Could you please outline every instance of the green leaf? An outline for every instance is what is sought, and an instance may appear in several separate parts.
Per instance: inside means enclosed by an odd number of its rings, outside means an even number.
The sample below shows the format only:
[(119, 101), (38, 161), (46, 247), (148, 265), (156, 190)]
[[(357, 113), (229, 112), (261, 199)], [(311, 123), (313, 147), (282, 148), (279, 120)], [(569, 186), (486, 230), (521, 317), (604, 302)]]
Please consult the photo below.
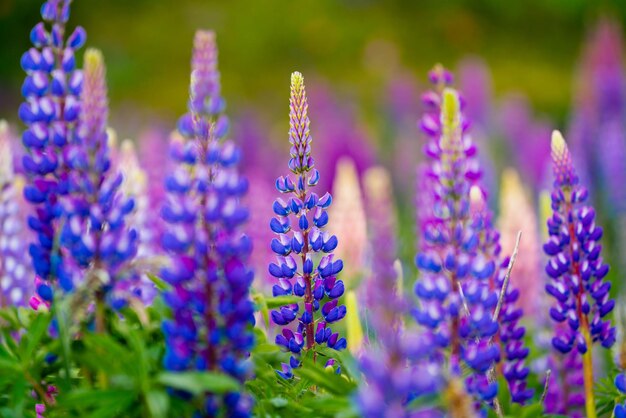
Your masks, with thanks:
[(58, 400), (58, 408), (62, 411), (78, 411), (82, 412), (82, 416), (88, 416), (91, 418), (109, 418), (124, 416), (131, 416), (127, 413), (129, 408), (135, 404), (138, 400), (136, 394), (131, 391), (120, 389), (115, 389), (83, 390), (79, 389), (66, 394), (61, 394)]
[(269, 403), (273, 406), (277, 408), (283, 408), (289, 404), (289, 401), (282, 397), (278, 396), (273, 398), (269, 399)]
[(147, 272), (146, 273), (147, 277), (154, 283), (156, 288), (160, 291), (163, 292), (168, 291), (172, 288), (169, 284), (159, 277), (151, 273)]
[(169, 410), (169, 398), (165, 392), (156, 390), (152, 390), (146, 394), (146, 403), (152, 417), (155, 418), (166, 418)]
[(217, 393), (235, 392), (240, 390), (239, 382), (230, 376), (218, 373), (208, 372), (188, 372), (174, 373), (166, 372), (157, 375), (157, 381), (166, 386), (186, 391), (196, 395), (206, 392)]
[(35, 315), (34, 320), (32, 320), (26, 333), (22, 340), (22, 344), (20, 344), (20, 352), (23, 362), (27, 363), (31, 361), (35, 350), (40, 344), (49, 326), (51, 319), (51, 315), (40, 313)]
[(279, 296), (267, 299), (265, 299), (268, 308), (271, 309), (276, 308), (287, 305), (297, 303), (303, 299), (299, 297), (295, 296), (284, 295), (286, 296)]
[(532, 418), (539, 417), (543, 415), (544, 407), (542, 404), (535, 404), (529, 405), (523, 408), (521, 417), (524, 418)]

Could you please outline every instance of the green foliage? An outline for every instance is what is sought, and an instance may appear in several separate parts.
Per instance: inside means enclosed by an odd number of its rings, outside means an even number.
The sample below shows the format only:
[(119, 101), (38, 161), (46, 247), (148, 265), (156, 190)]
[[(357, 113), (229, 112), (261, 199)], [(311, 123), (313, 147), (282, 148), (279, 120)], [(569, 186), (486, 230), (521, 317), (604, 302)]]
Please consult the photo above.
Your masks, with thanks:
[[(192, 416), (193, 411), (202, 404), (203, 396), (206, 392), (221, 394), (242, 389), (239, 382), (224, 374), (195, 372), (173, 373), (163, 370), (164, 341), (161, 331), (161, 322), (169, 313), (158, 298), (150, 308), (131, 306), (120, 312), (106, 311), (106, 333), (96, 333), (90, 330), (89, 322), (73, 311), (76, 305), (64, 300), (57, 300), (54, 312), (35, 312), (29, 309), (4, 308), (0, 312), (0, 416), (10, 418), (35, 417), (35, 403), (41, 403), (41, 397), (33, 397), (33, 391), (44, 394), (48, 384), (60, 388), (53, 405), (47, 405), (46, 417), (97, 417), (160, 418)], [(313, 353), (302, 354), (302, 367), (294, 369), (294, 379), (284, 380), (275, 372), (290, 357), (267, 338), (265, 329), (258, 326), (255, 330), (256, 345), (250, 357), (255, 377), (245, 383), (244, 389), (255, 397), (255, 416), (268, 418), (296, 416), (300, 418), (327, 417), (352, 418), (359, 417), (354, 402), (355, 393), (362, 378), (354, 357), (347, 351), (338, 352), (320, 346), (313, 359)], [(528, 383), (536, 391), (532, 403), (524, 406), (512, 403), (506, 382), (500, 377), (498, 399), (504, 418), (559, 417), (546, 414), (540, 400), (544, 390), (542, 376), (534, 376)], [(616, 402), (626, 402), (626, 397), (613, 386), (614, 372), (596, 383), (597, 408), (599, 416), (610, 416)], [(266, 315), (270, 309), (291, 302), (288, 297), (268, 298), (256, 293), (254, 300), (261, 315)], [(440, 394), (411, 402), (410, 408), (444, 405), (445, 399)], [(530, 341), (532, 361), (546, 354)], [(177, 390), (191, 394), (187, 400), (177, 396)], [(488, 418), (497, 418), (495, 411), (489, 409)], [(334, 366), (324, 367), (330, 358), (335, 360)], [(550, 384), (559, 384), (553, 378)]]

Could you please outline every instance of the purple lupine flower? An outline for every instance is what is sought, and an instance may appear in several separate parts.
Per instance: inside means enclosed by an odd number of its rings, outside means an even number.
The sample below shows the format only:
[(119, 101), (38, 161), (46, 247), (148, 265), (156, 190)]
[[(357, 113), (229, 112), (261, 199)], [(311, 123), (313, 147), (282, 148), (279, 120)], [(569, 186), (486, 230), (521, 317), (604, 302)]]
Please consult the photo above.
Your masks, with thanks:
[(317, 149), (326, 157), (322, 160), (317, 161), (317, 167), (319, 171), (326, 174), (320, 181), (318, 188), (323, 193), (331, 191), (337, 174), (336, 169), (341, 158), (350, 158), (354, 162), (359, 176), (375, 162), (375, 151), (367, 132), (359, 125), (354, 109), (337, 98), (333, 93), (332, 89), (327, 85), (321, 83), (313, 85), (310, 91), (312, 112), (325, 122), (317, 127), (316, 142)]
[[(499, 315), (496, 319), (499, 324), (499, 330), (493, 339), (500, 344), (503, 357), (499, 369), (508, 383), (512, 401), (523, 404), (533, 396), (534, 391), (527, 388), (526, 379), (529, 373), (529, 368), (524, 364), (530, 350), (524, 345), (525, 328), (520, 325), (520, 320), (523, 316), (523, 312), (518, 303), (520, 292), (516, 287), (509, 283), (506, 290)], [(501, 256), (500, 233), (493, 227), (491, 211), (487, 208), (483, 192), (475, 185), (470, 189), (471, 209), (474, 225), (479, 234), (479, 247), (477, 259), (494, 260), (498, 263)], [(497, 289), (499, 293), (503, 287), (510, 259), (506, 256), (500, 263), (500, 267), (495, 269), (490, 278), (490, 288)]]
[(85, 270), (92, 269), (108, 273), (108, 282), (101, 283), (95, 296), (103, 300), (107, 296), (112, 296), (111, 302), (114, 307), (118, 307), (128, 296), (129, 283), (120, 280), (118, 273), (125, 264), (135, 256), (137, 247), (137, 231), (128, 228), (127, 219), (135, 207), (133, 199), (124, 197), (120, 190), (123, 179), (122, 175), (111, 170), (108, 139), (106, 130), (108, 107), (104, 60), (100, 51), (90, 49), (85, 53), (84, 64), (84, 83), (81, 95), (81, 110), (77, 134), (65, 150), (64, 156), (71, 170), (68, 174), (68, 193), (63, 199), (65, 222), (60, 238), (61, 243), (68, 251), (72, 259), (67, 261), (76, 273), (76, 278), (61, 278), (60, 282), (66, 292), (72, 290), (75, 281), (83, 279)]
[[(147, 191), (150, 208), (157, 208), (162, 206), (165, 199), (165, 191), (164, 182), (166, 175), (170, 170), (170, 162), (168, 158), (168, 146), (167, 135), (163, 129), (153, 128), (140, 132), (138, 139), (138, 156), (141, 167), (145, 170), (147, 178)], [(156, 237), (155, 251), (160, 251), (160, 246), (161, 238), (164, 228), (164, 223), (158, 211), (149, 211), (148, 216), (148, 220), (149, 228), (154, 237)]]
[[(347, 347), (347, 340), (332, 332), (331, 325), (341, 320), (346, 314), (346, 307), (337, 303), (344, 292), (344, 283), (336, 277), (343, 268), (343, 261), (334, 258), (333, 252), (339, 243), (335, 236), (323, 231), (329, 220), (327, 210), (333, 200), (328, 192), (321, 197), (309, 190), (318, 184), (321, 175), (314, 167), (314, 161), (311, 155), (311, 139), (307, 100), (303, 76), (296, 71), (291, 75), (290, 124), (289, 136), (291, 146), (289, 168), (293, 175), (281, 176), (276, 181), (277, 191), (290, 196), (287, 201), (277, 198), (272, 207), (276, 216), (270, 221), (270, 228), (279, 236), (271, 241), (271, 247), (277, 257), (277, 262), (269, 265), (269, 273), (278, 279), (279, 283), (273, 287), (273, 296), (293, 295), (303, 298), (302, 302), (286, 305), (271, 313), (273, 322), (284, 327), (282, 333), (276, 337), (276, 344), (291, 354), (289, 364), (283, 363), (282, 370), (276, 372), (287, 380), (293, 376), (292, 369), (300, 366), (299, 356), (302, 351), (311, 351), (316, 359), (316, 345), (325, 345), (336, 350), (341, 350)], [(295, 333), (289, 326), (295, 319), (298, 323)], [(322, 255), (316, 266), (314, 256)]]
[[(547, 368), (551, 370), (550, 380), (548, 383), (548, 390), (544, 400), (545, 412), (553, 414), (563, 414), (573, 418), (583, 418), (584, 414), (585, 398), (583, 387), (584, 383), (582, 357), (578, 351), (573, 350), (566, 354), (558, 352), (552, 352), (548, 358)], [(558, 324), (555, 330), (557, 334), (567, 332), (568, 325), (564, 324)]]
[[(462, 98), (467, 118), (472, 124), (471, 134), (473, 143), (482, 151), (478, 157), (482, 173), (482, 185), (487, 190), (497, 190), (497, 175), (492, 152), (495, 151), (491, 148), (494, 131), (494, 126), (492, 118), (492, 95), (491, 76), (487, 64), (478, 57), (464, 59), (459, 66), (459, 89), (463, 94)], [(495, 193), (488, 197), (493, 200)]]
[(583, 143), (585, 155), (574, 155), (578, 158), (591, 158), (589, 165), (591, 169), (596, 169), (600, 176), (595, 182), (601, 189), (610, 208), (620, 213), (626, 212), (626, 193), (622, 187), (626, 178), (626, 166), (624, 162), (626, 155), (626, 139), (622, 133), (626, 114), (626, 75), (623, 64), (622, 30), (617, 22), (603, 18), (598, 24), (587, 43), (583, 57), (578, 96), (577, 112), (585, 117), (589, 124), (590, 131)]
[(364, 188), (366, 199), (366, 207), (369, 242), (368, 249), (370, 264), (365, 289), (366, 306), (370, 312), (372, 326), (377, 335), (377, 340), (386, 345), (394, 346), (397, 340), (403, 312), (407, 309), (406, 301), (401, 296), (402, 289), (398, 289), (398, 273), (394, 266), (397, 258), (396, 239), (396, 218), (393, 200), (391, 178), (389, 173), (383, 167), (374, 167), (367, 170), (364, 175)]
[(587, 194), (586, 188), (580, 185), (566, 144), (560, 132), (554, 131), (552, 137), (552, 155), (555, 181), (552, 196), (553, 215), (547, 222), (550, 237), (544, 246), (545, 253), (550, 257), (545, 270), (552, 280), (546, 287), (546, 291), (555, 298), (556, 303), (550, 310), (551, 319), (567, 325), (561, 335), (555, 336), (552, 341), (553, 347), (559, 352), (568, 353), (575, 348), (583, 357), (585, 396), (587, 416), (596, 417), (593, 396), (593, 368), (591, 355), (593, 343), (597, 342), (606, 348), (610, 348), (616, 340), (616, 330), (606, 318), (616, 304), (609, 298), (610, 282), (603, 280), (610, 267), (602, 260), (600, 240), (604, 231), (595, 222), (595, 210), (586, 204)]
[[(249, 353), (254, 344), (254, 310), (249, 294), (253, 273), (248, 266), (252, 247), (249, 238), (241, 232), (249, 212), (241, 203), (247, 189), (247, 180), (237, 171), (241, 152), (232, 141), (226, 139), (228, 120), (223, 113), (225, 103), (220, 94), (219, 73), (217, 67), (217, 50), (214, 33), (210, 31), (198, 31), (195, 36), (192, 63), (189, 110), (179, 121), (178, 130), (180, 134), (172, 137), (170, 156), (175, 166), (174, 172), (165, 179), (168, 197), (161, 213), (169, 226), (163, 236), (163, 247), (170, 257), (170, 265), (162, 270), (162, 276), (173, 288), (164, 295), (166, 302), (172, 310), (172, 319), (164, 322), (162, 326), (166, 341), (165, 368), (172, 371), (211, 370), (228, 374), (242, 382), (250, 376)], [(208, 393), (200, 413), (204, 416), (219, 416), (246, 417), (251, 415), (252, 398), (244, 393), (233, 392), (220, 396)]]
[(500, 131), (509, 144), (513, 159), (520, 172), (524, 172), (532, 189), (536, 191), (542, 189), (549, 170), (549, 145), (550, 129), (549, 124), (541, 120), (537, 120), (533, 117), (531, 107), (526, 97), (517, 95), (507, 98), (503, 103), (499, 122), (500, 126)]
[(47, 302), (52, 300), (51, 279), (59, 279), (61, 287), (71, 287), (69, 277), (63, 266), (59, 249), (55, 244), (59, 228), (57, 220), (61, 215), (59, 198), (66, 193), (69, 187), (67, 162), (64, 153), (67, 144), (73, 141), (80, 112), (79, 98), (82, 86), (82, 73), (76, 69), (75, 51), (83, 46), (86, 38), (85, 30), (78, 26), (69, 37), (65, 38), (66, 24), (69, 18), (70, 0), (47, 0), (40, 9), (43, 21), (34, 27), (30, 37), (34, 46), (21, 57), (21, 65), (27, 75), (21, 90), (26, 100), (19, 108), (19, 117), (29, 127), (22, 135), (23, 143), (29, 153), (23, 157), (23, 165), (28, 181), (24, 191), (25, 198), (35, 206), (35, 214), (29, 218), (29, 226), (37, 235), (37, 239), (29, 248), (36, 274), (41, 278), (37, 288), (38, 298)]
[(401, 290), (397, 288), (399, 272), (393, 267), (396, 260), (396, 224), (392, 196), (390, 174), (381, 167), (374, 167), (367, 170), (364, 175), (364, 187), (366, 196), (369, 237), (370, 270), (364, 287), (368, 310), (368, 317), (376, 336), (376, 343), (369, 344), (359, 360), (359, 364), (365, 380), (359, 389), (357, 401), (361, 414), (366, 417), (392, 416), (397, 417), (408, 417), (416, 411), (409, 411), (406, 405), (413, 394), (419, 389), (421, 395), (441, 388), (443, 381), (440, 371), (435, 364), (424, 361), (426, 356), (411, 361), (418, 360), (416, 365), (408, 365), (408, 355), (402, 325), (402, 318), (407, 310), (407, 303), (401, 295)]
[(115, 163), (115, 169), (120, 171), (125, 178), (119, 190), (125, 197), (134, 201), (134, 209), (126, 220), (127, 225), (138, 233), (137, 246), (137, 252), (132, 264), (125, 267), (123, 273), (127, 280), (131, 280), (130, 294), (136, 297), (147, 305), (151, 304), (157, 293), (155, 285), (147, 276), (148, 272), (156, 273), (161, 267), (157, 257), (159, 251), (157, 247), (158, 237), (152, 227), (153, 218), (151, 209), (147, 175), (140, 163), (133, 142), (127, 139), (121, 143)]
[(0, 306), (12, 305), (19, 306), (25, 306), (29, 295), (33, 290), (32, 272), (30, 265), (24, 258), (26, 238), (30, 238), (24, 228), (25, 216), (22, 216), (24, 203), (20, 195), (23, 179), (15, 173), (13, 166), (13, 156), (11, 140), (8, 124), (0, 119)]
[(433, 110), (425, 115), (421, 123), (422, 129), (431, 137), (424, 150), (431, 162), (427, 175), (431, 178), (434, 195), (433, 217), (438, 221), (428, 224), (422, 233), (425, 243), (415, 259), (421, 274), (414, 289), (421, 303), (414, 313), (417, 322), (427, 329), (442, 358), (447, 360), (452, 375), (460, 376), (463, 363), (474, 372), (466, 381), (468, 390), (482, 400), (492, 400), (497, 392), (497, 383), (487, 381), (487, 373), (499, 359), (500, 354), (497, 346), (487, 342), (498, 332), (498, 324), (491, 317), (497, 303), (497, 293), (489, 289), (489, 280), (496, 268), (495, 261), (478, 254), (481, 229), (471, 220), (470, 205), (470, 188), (481, 175), (475, 159), (476, 149), (466, 134), (468, 123), (461, 112), (461, 103), (458, 93), (448, 86), (453, 79), (450, 73), (438, 65), (430, 74), (431, 81), (440, 91), (425, 94), (424, 101)]

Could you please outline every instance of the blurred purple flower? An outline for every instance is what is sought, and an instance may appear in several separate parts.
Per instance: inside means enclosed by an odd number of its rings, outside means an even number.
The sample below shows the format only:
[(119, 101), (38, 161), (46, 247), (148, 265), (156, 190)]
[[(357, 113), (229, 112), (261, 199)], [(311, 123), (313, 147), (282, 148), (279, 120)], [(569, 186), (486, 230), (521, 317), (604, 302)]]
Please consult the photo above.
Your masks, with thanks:
[(337, 162), (343, 157), (347, 157), (353, 160), (360, 178), (365, 170), (375, 163), (375, 151), (367, 134), (356, 118), (353, 109), (341, 102), (334, 96), (330, 87), (318, 83), (311, 90), (311, 112), (317, 115), (324, 123), (319, 125), (316, 131), (316, 147), (318, 154), (325, 156), (316, 161), (318, 171), (327, 174), (325, 178), (320, 179), (319, 187), (322, 192), (331, 191), (336, 175)]
[(21, 195), (23, 184), (23, 178), (14, 172), (12, 147), (13, 139), (7, 123), (0, 119), (0, 306), (12, 305), (17, 306), (26, 306), (29, 297), (33, 292), (33, 274), (31, 265), (25, 258), (26, 247), (25, 243), (29, 241), (31, 237), (24, 225), (26, 218), (24, 214), (26, 203)]
[(414, 289), (421, 303), (414, 313), (417, 322), (427, 329), (441, 361), (445, 360), (452, 375), (461, 376), (462, 365), (471, 369), (472, 373), (466, 380), (467, 389), (479, 399), (489, 401), (497, 394), (497, 383), (487, 381), (487, 373), (500, 358), (499, 347), (486, 342), (498, 332), (498, 324), (491, 317), (497, 302), (497, 294), (489, 289), (489, 278), (495, 273), (496, 261), (477, 253), (482, 226), (473, 222), (470, 211), (470, 188), (480, 177), (480, 169), (475, 161), (476, 149), (467, 133), (468, 122), (462, 112), (459, 94), (449, 87), (453, 76), (439, 65), (430, 74), (430, 80), (438, 90), (426, 93), (422, 98), (430, 111), (423, 116), (421, 123), (422, 130), (430, 137), (424, 151), (430, 160), (427, 176), (432, 183), (430, 188), (434, 193), (433, 217), (436, 221), (427, 224), (422, 233), (425, 243), (415, 259), (421, 274)]
[(542, 121), (534, 119), (531, 107), (526, 98), (522, 96), (511, 96), (502, 102), (499, 124), (499, 130), (508, 142), (512, 153), (512, 157), (519, 171), (525, 174), (526, 182), (532, 187), (535, 192), (543, 188), (547, 177), (550, 151), (549, 147), (550, 129), (549, 125)]
[(122, 281), (118, 274), (121, 268), (135, 256), (137, 248), (137, 232), (127, 226), (128, 218), (135, 206), (133, 199), (125, 197), (119, 190), (123, 180), (122, 174), (112, 171), (106, 127), (108, 112), (108, 103), (106, 85), (104, 59), (98, 50), (89, 50), (85, 53), (84, 64), (84, 82), (81, 98), (82, 110), (76, 135), (63, 152), (70, 170), (68, 174), (68, 193), (63, 198), (62, 204), (66, 220), (60, 238), (62, 245), (70, 252), (72, 264), (68, 258), (68, 265), (76, 265), (72, 270), (76, 277), (59, 277), (59, 283), (65, 291), (72, 291), (77, 280), (83, 280), (85, 270), (104, 271), (109, 275), (108, 282), (102, 283), (96, 294), (98, 298), (103, 298), (111, 291), (113, 307), (119, 307), (129, 295), (125, 292), (129, 284)]
[[(241, 231), (248, 218), (248, 210), (241, 204), (249, 183), (239, 172), (240, 149), (231, 141), (225, 139), (228, 131), (228, 120), (224, 114), (225, 103), (220, 93), (215, 34), (209, 31), (198, 31), (195, 36), (192, 63), (189, 110), (178, 122), (179, 135), (172, 136), (170, 156), (176, 168), (165, 180), (168, 197), (161, 213), (168, 226), (162, 241), (171, 263), (162, 270), (162, 277), (173, 287), (165, 294), (165, 301), (172, 311), (172, 319), (165, 320), (162, 326), (166, 341), (165, 368), (172, 371), (209, 370), (226, 373), (242, 382), (250, 376), (251, 371), (248, 356), (254, 344), (254, 310), (249, 294), (254, 274), (249, 267), (249, 257), (252, 249), (251, 240)], [(223, 395), (207, 393), (203, 404), (198, 413), (204, 416), (220, 416), (247, 417), (251, 415), (253, 398), (244, 393), (233, 392)]]

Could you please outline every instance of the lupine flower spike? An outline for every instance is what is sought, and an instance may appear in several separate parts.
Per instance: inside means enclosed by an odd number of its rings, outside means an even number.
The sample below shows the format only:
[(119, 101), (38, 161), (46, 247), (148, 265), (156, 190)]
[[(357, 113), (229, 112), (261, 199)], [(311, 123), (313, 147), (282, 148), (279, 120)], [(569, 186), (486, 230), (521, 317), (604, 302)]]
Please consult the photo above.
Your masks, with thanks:
[(67, 162), (64, 151), (68, 143), (73, 142), (80, 111), (79, 98), (82, 86), (82, 72), (76, 69), (75, 51), (85, 43), (86, 34), (83, 28), (77, 27), (68, 38), (64, 37), (70, 12), (70, 0), (47, 0), (40, 9), (43, 21), (34, 27), (30, 37), (34, 46), (21, 57), (21, 65), (27, 75), (21, 90), (26, 100), (19, 108), (19, 117), (28, 126), (21, 139), (28, 152), (22, 160), (28, 183), (24, 190), (25, 198), (35, 206), (35, 214), (29, 218), (29, 226), (37, 235), (37, 239), (29, 248), (37, 276), (36, 299), (48, 303), (52, 300), (53, 294), (50, 280), (58, 278), (60, 286), (67, 290), (72, 288), (71, 281), (63, 267), (58, 242), (59, 229), (57, 220), (61, 215), (59, 197), (67, 193), (69, 187)]
[[(271, 247), (277, 257), (277, 262), (269, 264), (269, 272), (280, 282), (273, 287), (273, 296), (290, 295), (301, 297), (303, 301), (281, 307), (271, 313), (273, 322), (284, 327), (282, 333), (276, 337), (276, 344), (291, 354), (289, 364), (284, 363), (278, 374), (287, 380), (293, 376), (293, 368), (299, 367), (302, 352), (311, 353), (314, 361), (317, 356), (316, 345), (325, 345), (336, 350), (341, 350), (347, 347), (347, 341), (331, 331), (331, 325), (342, 319), (346, 314), (346, 307), (337, 303), (344, 292), (344, 283), (336, 277), (343, 268), (343, 261), (334, 258), (333, 252), (338, 244), (337, 237), (323, 231), (329, 220), (327, 210), (333, 200), (328, 192), (321, 197), (310, 190), (319, 182), (320, 174), (315, 168), (311, 150), (310, 124), (307, 111), (308, 106), (303, 76), (296, 71), (291, 77), (290, 118), (289, 140), (291, 145), (289, 167), (293, 175), (281, 176), (276, 181), (276, 189), (289, 197), (286, 201), (279, 197), (272, 206), (276, 217), (271, 220), (270, 227), (278, 236), (272, 240)], [(294, 332), (290, 325), (294, 320), (298, 322)]]
[(22, 211), (20, 205), (23, 199), (19, 196), (23, 182), (23, 178), (15, 173), (13, 166), (13, 153), (11, 149), (11, 137), (8, 125), (5, 121), (0, 120), (0, 307), (9, 305), (24, 306), (28, 294), (32, 292), (32, 274), (30, 263), (25, 259), (24, 254), (26, 249), (24, 243), (26, 238), (24, 224), (25, 217), (21, 216)]
[(550, 257), (545, 270), (552, 280), (546, 287), (546, 291), (555, 298), (556, 303), (550, 310), (550, 315), (557, 323), (565, 325), (562, 334), (554, 337), (552, 341), (554, 348), (563, 353), (568, 353), (575, 349), (583, 356), (583, 362), (585, 397), (585, 407), (588, 418), (596, 418), (593, 389), (592, 347), (595, 341), (605, 348), (610, 348), (615, 342), (615, 329), (605, 317), (613, 310), (615, 303), (609, 298), (610, 282), (603, 281), (610, 267), (602, 260), (600, 240), (603, 231), (595, 222), (595, 210), (585, 203), (588, 196), (586, 188), (580, 185), (572, 163), (572, 159), (566, 144), (560, 132), (553, 131), (551, 147), (555, 181), (552, 196), (552, 206), (553, 214), (547, 223), (550, 237), (544, 246), (544, 251)]
[(419, 361), (417, 365), (409, 365), (408, 358), (413, 362), (420, 359), (412, 358), (412, 349), (422, 346), (405, 339), (411, 333), (403, 332), (402, 319), (407, 310), (408, 304), (401, 294), (398, 277), (401, 273), (396, 262), (396, 249), (395, 240), (396, 224), (393, 205), (390, 174), (381, 167), (373, 167), (364, 173), (364, 187), (367, 205), (370, 268), (365, 284), (368, 319), (376, 336), (359, 359), (359, 364), (365, 380), (360, 386), (357, 399), (360, 412), (364, 417), (371, 418), (384, 416), (409, 417), (413, 412), (406, 405), (411, 396), (416, 396), (432, 393), (441, 387), (442, 378), (440, 369), (427, 362)]
[[(217, 51), (214, 32), (198, 31), (195, 36), (193, 50), (189, 110), (178, 122), (179, 136), (173, 136), (170, 155), (175, 167), (174, 172), (165, 179), (168, 197), (161, 214), (169, 226), (163, 236), (163, 246), (170, 258), (170, 265), (162, 271), (162, 277), (173, 287), (164, 297), (172, 312), (172, 319), (162, 323), (166, 341), (165, 367), (171, 371), (210, 370), (228, 374), (242, 382), (250, 376), (250, 365), (247, 359), (254, 344), (253, 330), (254, 314), (249, 292), (254, 275), (249, 266), (251, 242), (242, 231), (249, 212), (241, 203), (247, 189), (247, 180), (238, 173), (240, 151), (234, 143), (226, 139), (228, 120), (224, 114), (225, 103), (220, 94), (219, 73), (217, 67)], [(203, 408), (197, 413), (203, 416), (249, 417), (251, 413), (252, 399), (245, 393), (231, 392), (223, 396), (207, 393)], [(189, 393), (179, 393), (184, 397), (189, 397)]]
[[(527, 330), (519, 324), (523, 314), (523, 309), (519, 307), (518, 299), (521, 291), (510, 282), (505, 286), (506, 275), (509, 274), (509, 265), (512, 261), (507, 257), (500, 261), (501, 254), (500, 235), (493, 225), (491, 212), (487, 207), (483, 193), (478, 186), (472, 186), (470, 191), (471, 209), (474, 226), (479, 236), (479, 242), (477, 254), (477, 261), (482, 258), (483, 262), (488, 263), (492, 260), (496, 262), (496, 268), (490, 278), (489, 289), (496, 289), (500, 299), (500, 308), (497, 313), (493, 311), (494, 318), (499, 324), (499, 329), (494, 338), (495, 342), (501, 346), (502, 356), (502, 363), (497, 366), (498, 372), (504, 376), (508, 383), (512, 401), (523, 404), (532, 397), (534, 392), (526, 387), (526, 381), (529, 371), (525, 364), (525, 360), (529, 353), (529, 349), (524, 344), (523, 339)], [(514, 251), (520, 242), (518, 229), (515, 245), (510, 249)], [(504, 294), (500, 294), (504, 290)]]
[[(104, 61), (100, 51), (90, 49), (84, 55), (84, 85), (81, 97), (82, 110), (76, 135), (65, 151), (68, 166), (71, 170), (68, 175), (68, 193), (63, 200), (64, 214), (66, 218), (60, 239), (64, 247), (68, 249), (72, 263), (68, 262), (76, 276), (64, 286), (66, 290), (71, 290), (75, 282), (86, 277), (87, 285), (96, 292), (96, 303), (102, 303), (110, 294), (112, 307), (120, 307), (127, 297), (126, 290), (131, 285), (118, 277), (119, 270), (136, 254), (137, 232), (127, 227), (127, 218), (134, 208), (134, 201), (123, 196), (119, 189), (123, 179), (122, 174), (112, 172), (106, 128), (108, 109)], [(103, 332), (102, 318), (97, 316), (96, 329)], [(88, 282), (90, 278), (98, 279), (95, 283)]]
[(429, 76), (439, 90), (425, 95), (425, 103), (431, 110), (422, 121), (422, 128), (431, 138), (425, 149), (430, 162), (428, 173), (434, 194), (433, 221), (427, 222), (423, 234), (424, 243), (416, 261), (421, 274), (415, 288), (420, 304), (414, 314), (417, 322), (427, 328), (427, 338), (433, 342), (441, 363), (445, 365), (452, 376), (461, 376), (461, 366), (469, 367), (472, 372), (466, 380), (467, 389), (481, 401), (491, 401), (496, 395), (498, 385), (487, 380), (486, 374), (500, 358), (498, 346), (487, 343), (498, 331), (498, 324), (491, 318), (498, 299), (497, 293), (489, 289), (489, 280), (496, 268), (495, 261), (477, 253), (480, 242), (480, 231), (472, 220), (470, 209), (470, 187), (481, 176), (474, 159), (476, 150), (466, 133), (468, 125), (461, 112), (461, 103), (458, 93), (447, 86), (452, 82), (452, 75), (439, 66)]

